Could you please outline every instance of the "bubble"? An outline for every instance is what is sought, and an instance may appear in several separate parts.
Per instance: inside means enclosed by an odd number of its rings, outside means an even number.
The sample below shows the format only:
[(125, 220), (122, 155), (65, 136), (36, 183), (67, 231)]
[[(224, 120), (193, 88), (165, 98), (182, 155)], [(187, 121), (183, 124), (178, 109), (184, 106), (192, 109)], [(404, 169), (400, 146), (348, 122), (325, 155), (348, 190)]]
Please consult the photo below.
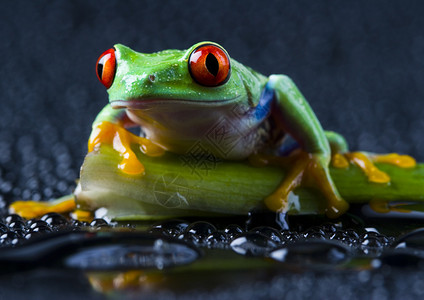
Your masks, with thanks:
[(282, 237), (279, 231), (276, 229), (272, 227), (266, 226), (259, 226), (261, 227), (257, 227), (251, 230), (251, 232), (254, 232), (259, 233), (266, 236), (271, 240), (277, 244), (282, 242)]
[(109, 227), (109, 225), (107, 221), (103, 219), (97, 218), (95, 220), (94, 218), (90, 224), (90, 228), (91, 227), (98, 229), (102, 228), (103, 227)]
[(184, 233), (184, 238), (187, 240), (199, 245), (205, 245), (207, 237), (217, 230), (216, 229), (215, 226), (210, 223), (203, 221), (199, 221), (191, 224), (187, 227)]
[(243, 234), (231, 242), (230, 245), (233, 251), (239, 254), (247, 256), (264, 256), (270, 251), (276, 247), (276, 243), (266, 236), (262, 234), (254, 232), (250, 232)]
[(327, 240), (310, 240), (306, 241), (301, 241), (287, 245), (271, 252), (269, 256), (277, 261), (289, 264), (314, 266), (339, 264), (348, 260), (350, 256), (350, 251), (343, 244)]
[(243, 233), (244, 233), (244, 231), (239, 225), (233, 224), (229, 224), (224, 230), (224, 231), (227, 235), (228, 239), (231, 240), (237, 237)]
[(67, 219), (63, 216), (57, 213), (47, 213), (40, 218), (40, 220), (45, 221), (49, 226), (56, 227), (60, 227), (68, 225), (68, 223)]
[(228, 241), (227, 235), (223, 232), (219, 231), (216, 231), (207, 237), (206, 242), (207, 246), (210, 248), (219, 248), (221, 249), (226, 248)]
[(169, 220), (158, 223), (152, 226), (152, 230), (154, 228), (159, 228), (164, 230), (162, 231), (167, 233), (167, 235), (173, 236), (177, 236), (183, 232), (184, 232), (187, 227), (188, 227), (188, 223), (184, 221), (180, 220)]

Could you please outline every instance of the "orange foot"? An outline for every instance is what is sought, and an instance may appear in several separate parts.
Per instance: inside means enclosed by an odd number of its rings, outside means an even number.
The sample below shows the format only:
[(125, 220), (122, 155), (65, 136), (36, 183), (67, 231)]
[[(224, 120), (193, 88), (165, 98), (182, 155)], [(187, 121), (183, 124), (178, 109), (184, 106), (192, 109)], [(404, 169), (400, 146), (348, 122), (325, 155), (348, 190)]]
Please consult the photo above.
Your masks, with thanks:
[(13, 203), (9, 206), (9, 213), (15, 213), (26, 219), (36, 218), (44, 215), (51, 212), (62, 213), (68, 213), (74, 211), (76, 207), (75, 200), (73, 195), (69, 195), (58, 199), (54, 201), (43, 202), (31, 201), (17, 201)]
[(342, 199), (335, 186), (330, 175), (328, 168), (325, 163), (321, 161), (321, 157), (300, 151), (289, 157), (276, 157), (256, 156), (251, 160), (254, 165), (264, 165), (269, 164), (282, 166), (283, 167), (290, 166), (289, 170), (280, 186), (270, 195), (264, 200), (267, 207), (271, 210), (278, 212), (286, 212), (288, 209), (288, 200), (290, 195), (295, 189), (301, 185), (311, 186), (316, 188), (327, 198), (326, 215), (331, 218), (337, 218), (349, 209), (349, 204)]
[(412, 168), (416, 166), (416, 160), (410, 156), (406, 155), (400, 155), (395, 153), (385, 154), (381, 155), (362, 152), (349, 152), (344, 154), (338, 153), (332, 156), (332, 166), (336, 168), (346, 168), (349, 166), (349, 162), (354, 164), (358, 166), (365, 174), (370, 182), (379, 183), (390, 183), (390, 176), (386, 173), (378, 169), (373, 163), (384, 163), (391, 164), (397, 166), (401, 168)]
[(121, 163), (117, 167), (126, 174), (135, 175), (143, 174), (145, 170), (143, 164), (138, 159), (136, 155), (131, 148), (131, 144), (136, 144), (140, 145), (140, 150), (145, 154), (154, 157), (164, 155), (164, 149), (145, 138), (137, 136), (126, 130), (122, 125), (105, 121), (100, 123), (93, 129), (88, 145), (88, 151), (90, 152), (99, 147), (102, 143), (106, 143), (112, 146), (122, 157)]

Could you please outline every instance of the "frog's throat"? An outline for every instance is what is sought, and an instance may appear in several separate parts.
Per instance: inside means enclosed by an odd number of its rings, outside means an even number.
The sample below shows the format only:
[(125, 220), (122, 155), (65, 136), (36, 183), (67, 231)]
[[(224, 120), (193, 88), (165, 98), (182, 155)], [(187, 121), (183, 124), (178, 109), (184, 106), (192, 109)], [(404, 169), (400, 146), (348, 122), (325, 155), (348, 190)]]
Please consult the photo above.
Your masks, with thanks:
[(153, 105), (157, 106), (158, 105), (183, 105), (204, 106), (218, 106), (239, 103), (239, 97), (234, 97), (234, 98), (218, 100), (201, 100), (179, 99), (160, 99), (162, 98), (154, 99), (130, 100), (114, 100), (110, 101), (110, 105), (115, 109), (123, 108), (138, 109), (144, 109), (152, 106)]

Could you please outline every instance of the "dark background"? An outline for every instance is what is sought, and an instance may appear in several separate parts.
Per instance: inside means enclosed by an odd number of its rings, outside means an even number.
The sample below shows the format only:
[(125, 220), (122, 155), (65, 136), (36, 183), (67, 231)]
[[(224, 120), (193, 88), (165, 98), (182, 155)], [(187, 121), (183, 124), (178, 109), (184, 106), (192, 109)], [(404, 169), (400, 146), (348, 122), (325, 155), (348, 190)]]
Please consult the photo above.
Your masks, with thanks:
[(141, 52), (151, 52), (171, 48), (184, 49), (199, 41), (212, 40), (224, 46), (232, 57), (264, 74), (281, 73), (289, 75), (298, 85), (312, 106), (325, 129), (337, 131), (346, 136), (351, 148), (379, 152), (399, 152), (412, 154), (420, 160), (424, 159), (422, 133), (424, 126), (423, 109), (424, 83), (424, 5), (422, 1), (182, 1), (38, 1), (0, 1), (0, 102), (0, 202), (3, 206), (13, 199), (50, 199), (71, 192), (85, 154), (87, 141), (95, 116), (107, 102), (107, 93), (95, 76), (95, 63), (101, 53), (119, 42)]

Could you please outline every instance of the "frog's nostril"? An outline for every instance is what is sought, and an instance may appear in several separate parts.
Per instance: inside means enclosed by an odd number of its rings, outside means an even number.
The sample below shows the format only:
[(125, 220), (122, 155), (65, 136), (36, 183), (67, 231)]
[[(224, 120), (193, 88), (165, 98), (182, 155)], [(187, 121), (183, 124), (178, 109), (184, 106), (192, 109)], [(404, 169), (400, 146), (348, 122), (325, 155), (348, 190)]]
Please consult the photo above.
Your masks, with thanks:
[(155, 75), (151, 74), (148, 76), (148, 79), (151, 81), (149, 82), (154, 82), (156, 78)]

